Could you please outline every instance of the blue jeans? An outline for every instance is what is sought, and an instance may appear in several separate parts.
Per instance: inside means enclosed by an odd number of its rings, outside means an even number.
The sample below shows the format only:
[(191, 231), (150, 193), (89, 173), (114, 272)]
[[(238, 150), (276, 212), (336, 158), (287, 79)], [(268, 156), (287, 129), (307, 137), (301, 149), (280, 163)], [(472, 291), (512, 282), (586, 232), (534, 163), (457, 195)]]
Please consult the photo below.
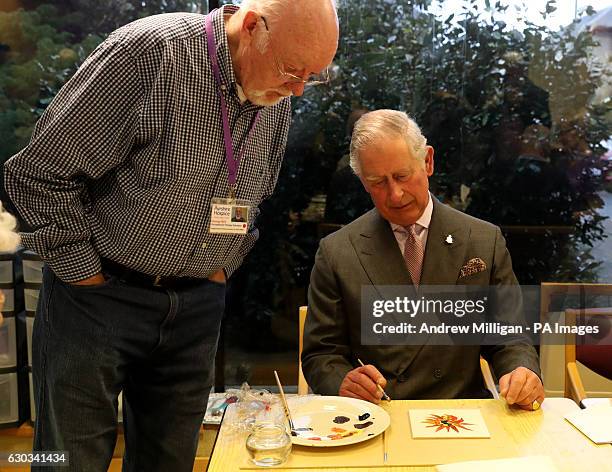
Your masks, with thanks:
[(212, 383), (214, 361), (225, 300), (225, 285), (205, 280), (190, 288), (170, 289), (132, 285), (113, 275), (104, 284), (90, 287), (65, 284), (46, 267), (33, 332), (33, 377), (37, 412), (34, 442), (34, 451), (69, 451), (70, 467), (31, 468), (43, 472), (56, 471), (101, 472), (108, 469), (116, 442), (118, 394), (123, 389), (123, 412), (126, 449), (123, 460), (123, 472), (192, 472), (199, 434)]

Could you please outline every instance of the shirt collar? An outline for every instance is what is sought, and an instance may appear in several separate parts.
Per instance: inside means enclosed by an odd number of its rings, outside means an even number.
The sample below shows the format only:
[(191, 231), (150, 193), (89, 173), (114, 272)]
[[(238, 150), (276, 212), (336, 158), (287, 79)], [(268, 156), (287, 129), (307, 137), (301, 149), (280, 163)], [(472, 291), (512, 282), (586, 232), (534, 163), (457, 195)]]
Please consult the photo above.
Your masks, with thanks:
[(240, 85), (236, 83), (235, 85), (237, 94), (241, 103), (242, 104), (243, 104), (248, 100), (245, 94), (243, 89)]
[(225, 25), (224, 15), (232, 15), (237, 12), (239, 8), (233, 5), (225, 5), (215, 11), (214, 10), (212, 19), (217, 49), (217, 57), (221, 73), (223, 83), (232, 87), (236, 85), (236, 77), (234, 73)]
[[(433, 202), (430, 194), (428, 191), (428, 203), (423, 213), (415, 223), (422, 228), (428, 229), (430, 224), (433, 211)], [(397, 231), (401, 232), (405, 231), (405, 227), (390, 222), (391, 227), (393, 231)]]

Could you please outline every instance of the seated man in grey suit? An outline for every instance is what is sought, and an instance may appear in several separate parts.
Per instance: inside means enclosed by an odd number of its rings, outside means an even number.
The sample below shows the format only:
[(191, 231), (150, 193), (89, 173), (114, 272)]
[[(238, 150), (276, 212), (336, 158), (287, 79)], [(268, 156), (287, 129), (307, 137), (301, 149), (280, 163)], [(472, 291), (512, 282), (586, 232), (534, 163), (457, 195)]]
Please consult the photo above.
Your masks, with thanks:
[[(504, 239), (498, 227), (455, 210), (439, 202), (430, 195), (428, 179), (433, 173), (434, 153), (415, 122), (404, 113), (391, 110), (380, 110), (364, 114), (355, 125), (350, 148), (351, 165), (377, 207), (321, 241), (311, 278), (302, 357), (304, 375), (315, 393), (353, 397), (378, 403), (382, 396), (376, 384), (382, 385), (392, 399), (474, 398), (491, 397), (482, 380), (479, 360), (481, 355), (491, 363), (499, 381), (501, 393), (508, 403), (527, 409), (537, 409), (544, 398), (537, 353), (530, 344), (475, 346), (370, 346), (361, 344), (360, 302), (362, 285), (472, 285), (491, 286), (517, 283)], [(482, 263), (466, 277), (466, 262), (474, 260)], [(362, 359), (372, 364), (359, 368), (357, 359)]]

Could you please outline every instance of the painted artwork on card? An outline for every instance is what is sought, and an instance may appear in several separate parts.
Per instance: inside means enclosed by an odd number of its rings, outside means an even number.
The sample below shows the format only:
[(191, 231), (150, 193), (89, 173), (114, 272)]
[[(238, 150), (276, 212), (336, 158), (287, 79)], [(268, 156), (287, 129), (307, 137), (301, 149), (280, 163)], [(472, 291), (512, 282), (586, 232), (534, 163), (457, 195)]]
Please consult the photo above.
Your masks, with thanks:
[(490, 434), (485, 421), (479, 409), (412, 409), (408, 412), (411, 429), (412, 437), (416, 439), (423, 438), (429, 439), (434, 438), (446, 439), (451, 438), (490, 438)]

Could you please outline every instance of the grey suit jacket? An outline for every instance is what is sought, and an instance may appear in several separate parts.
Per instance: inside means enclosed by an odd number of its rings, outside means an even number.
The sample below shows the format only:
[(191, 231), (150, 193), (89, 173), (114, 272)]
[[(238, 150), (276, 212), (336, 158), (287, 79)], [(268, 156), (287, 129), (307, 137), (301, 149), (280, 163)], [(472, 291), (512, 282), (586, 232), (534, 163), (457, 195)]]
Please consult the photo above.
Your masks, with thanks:
[[(304, 375), (314, 392), (327, 395), (337, 395), (342, 381), (346, 374), (358, 365), (357, 358), (376, 366), (388, 381), (387, 392), (394, 399), (477, 398), (491, 397), (481, 377), (479, 360), (480, 354), (488, 360), (498, 378), (520, 366), (527, 367), (540, 376), (538, 355), (528, 343), (510, 346), (361, 346), (360, 299), (362, 285), (390, 285), (413, 284), (389, 223), (374, 209), (321, 241), (312, 273), (308, 296), (308, 315), (306, 320), (302, 358)], [(480, 285), (517, 284), (504, 239), (498, 227), (455, 210), (435, 200), (428, 236), (420, 285), (444, 285), (467, 284)], [(459, 279), (460, 269), (465, 263), (476, 256), (485, 261), (487, 269)], [(447, 234), (453, 235), (453, 245), (444, 243)]]

